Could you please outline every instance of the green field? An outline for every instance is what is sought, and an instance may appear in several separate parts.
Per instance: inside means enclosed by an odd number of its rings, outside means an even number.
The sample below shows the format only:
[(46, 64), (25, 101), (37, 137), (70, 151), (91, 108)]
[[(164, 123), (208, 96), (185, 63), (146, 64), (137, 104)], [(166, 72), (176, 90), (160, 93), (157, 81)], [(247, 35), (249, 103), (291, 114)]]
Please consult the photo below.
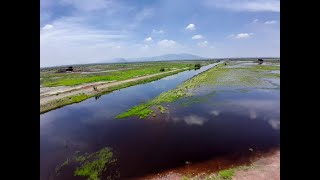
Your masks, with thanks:
[(129, 79), (137, 77), (159, 73), (165, 71), (170, 71), (178, 69), (191, 68), (189, 69), (195, 68), (195, 64), (200, 64), (203, 66), (212, 63), (212, 61), (181, 61), (177, 62), (173, 61), (174, 62), (156, 62), (134, 63), (111, 64), (91, 65), (83, 65), (73, 66), (75, 72), (65, 72), (59, 73), (58, 70), (64, 67), (46, 68), (40, 69), (40, 84), (45, 87), (66, 86), (73, 86), (86, 83), (90, 83), (102, 81), (117, 81)]

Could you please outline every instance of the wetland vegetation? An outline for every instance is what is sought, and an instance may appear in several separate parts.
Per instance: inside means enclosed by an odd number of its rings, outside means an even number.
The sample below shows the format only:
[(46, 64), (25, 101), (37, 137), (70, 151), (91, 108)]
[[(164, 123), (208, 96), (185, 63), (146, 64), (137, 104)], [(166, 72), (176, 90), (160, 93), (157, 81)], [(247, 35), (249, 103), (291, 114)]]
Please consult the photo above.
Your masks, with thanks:
[[(149, 115), (153, 113), (152, 106), (159, 106), (163, 103), (173, 102), (181, 98), (187, 97), (191, 97), (193, 94), (195, 89), (205, 86), (209, 86), (214, 89), (219, 86), (223, 86), (232, 87), (236, 86), (243, 87), (257, 87), (263, 86), (265, 82), (260, 80), (263, 78), (280, 78), (280, 74), (270, 73), (270, 71), (275, 70), (280, 70), (280, 66), (270, 65), (251, 65), (247, 67), (232, 67), (240, 64), (236, 62), (228, 62), (226, 63), (221, 63), (214, 67), (186, 81), (174, 89), (168, 91), (161, 94), (157, 97), (147, 102), (134, 107), (125, 112), (118, 115), (117, 118), (124, 118), (132, 116), (143, 118), (149, 117)], [(160, 112), (164, 113), (164, 109)]]
[[(62, 98), (62, 105), (69, 101), (78, 103), (52, 111), (48, 111), (40, 115), (40, 160), (41, 168), (40, 179), (69, 179), (73, 180), (82, 179), (133, 179), (169, 171), (175, 172), (177, 168), (183, 169), (180, 179), (232, 179), (241, 170), (250, 170), (252, 166), (244, 166), (235, 159), (224, 161), (219, 159), (214, 164), (206, 163), (212, 159), (237, 152), (250, 154), (259, 150), (266, 150), (277, 147), (279, 143), (280, 117), (279, 113), (280, 65), (279, 61), (271, 62), (265, 61), (260, 65), (253, 61), (222, 61), (206, 66), (201, 66), (199, 70), (178, 70), (179, 73), (172, 72), (171, 76), (166, 75), (153, 77), (153, 81), (146, 79), (104, 89), (100, 88), (94, 93), (76, 94), (72, 97)], [(222, 168), (216, 166), (222, 162)], [(121, 91), (113, 91), (121, 88)], [(193, 69), (195, 64), (190, 65)], [(191, 174), (189, 172), (198, 172)]]
[[(88, 179), (89, 180), (100, 180), (103, 174), (112, 164), (116, 162), (116, 159), (114, 158), (112, 150), (106, 147), (98, 151), (90, 154), (79, 155), (78, 151), (72, 158), (68, 159), (65, 161), (60, 165), (56, 167), (56, 173), (58, 174), (67, 166), (71, 164), (76, 164), (76, 168), (74, 170), (74, 175), (77, 176), (82, 176)], [(118, 177), (112, 177), (112, 179), (116, 178)]]
[(40, 84), (45, 87), (66, 86), (73, 86), (86, 83), (90, 83), (102, 81), (119, 81), (142, 76), (168, 71), (179, 69), (189, 69), (196, 68), (200, 67), (200, 64), (205, 65), (209, 64), (211, 61), (200, 61), (200, 63), (193, 61), (184, 61), (180, 62), (148, 62), (130, 63), (112, 64), (90, 65), (78, 65), (73, 68), (73, 72), (67, 72), (59, 73), (58, 70), (62, 67), (58, 67), (46, 68), (40, 69)]

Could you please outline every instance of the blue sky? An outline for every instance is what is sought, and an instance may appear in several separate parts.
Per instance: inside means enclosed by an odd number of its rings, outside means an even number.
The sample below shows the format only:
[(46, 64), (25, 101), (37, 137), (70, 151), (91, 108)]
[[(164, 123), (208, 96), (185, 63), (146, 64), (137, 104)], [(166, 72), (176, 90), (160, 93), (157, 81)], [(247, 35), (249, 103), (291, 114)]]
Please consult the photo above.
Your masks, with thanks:
[(153, 0), (48, 0), (40, 0), (40, 67), (68, 64), (106, 62), (114, 58), (131, 58), (160, 55), (170, 53), (188, 53), (211, 58), (237, 57), (280, 56), (280, 0)]

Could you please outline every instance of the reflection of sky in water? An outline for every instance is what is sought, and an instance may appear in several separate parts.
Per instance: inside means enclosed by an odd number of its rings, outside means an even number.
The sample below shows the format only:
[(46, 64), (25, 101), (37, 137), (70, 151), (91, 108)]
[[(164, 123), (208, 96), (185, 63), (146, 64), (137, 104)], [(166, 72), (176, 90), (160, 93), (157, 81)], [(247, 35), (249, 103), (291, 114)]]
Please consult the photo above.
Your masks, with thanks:
[[(115, 91), (109, 94), (103, 95), (98, 99), (92, 98), (86, 100), (82, 102), (66, 106), (40, 115), (40, 153), (41, 175), (47, 176), (48, 174), (53, 174), (56, 165), (63, 162), (70, 154), (66, 153), (71, 151), (80, 150), (85, 152), (94, 151), (105, 146), (117, 146), (115, 145), (126, 146), (118, 151), (120, 151), (132, 148), (130, 144), (130, 136), (135, 137), (129, 132), (139, 132), (143, 133), (143, 130), (148, 130), (147, 126), (149, 122), (145, 121), (125, 120), (114, 119), (115, 116), (125, 111), (134, 106), (144, 102), (157, 96), (163, 92), (174, 88), (181, 83), (191, 77), (208, 69), (214, 65), (209, 65), (197, 70), (186, 71), (149, 83), (133, 86)], [(193, 117), (185, 119), (190, 123), (199, 123)]]
[[(92, 98), (82, 102), (51, 111), (40, 116), (40, 153), (41, 177), (53, 172), (56, 165), (64, 161), (68, 155), (76, 150), (84, 152), (92, 152), (106, 146), (114, 148), (121, 156), (119, 160), (122, 175), (127, 175), (139, 172), (154, 170), (158, 168), (158, 164), (180, 165), (181, 161), (183, 166), (186, 158), (209, 158), (216, 152), (225, 152), (246, 150), (250, 147), (260, 147), (273, 146), (279, 142), (280, 119), (280, 112), (279, 89), (216, 89), (204, 92), (200, 95), (205, 97), (187, 106), (181, 106), (180, 102), (188, 98), (182, 99), (170, 104), (168, 112), (146, 120), (131, 118), (118, 120), (113, 118), (118, 114), (127, 110), (132, 107), (155, 97), (165, 91), (172, 89), (194, 75), (206, 69), (202, 67), (201, 71), (188, 71), (156, 81), (123, 89), (103, 96), (96, 100)], [(68, 145), (68, 154), (66, 149)]]
[(174, 117), (175, 121), (179, 120), (182, 122), (183, 118), (176, 118), (185, 114), (193, 114), (191, 119), (189, 116), (188, 121), (183, 121), (190, 125), (190, 122), (196, 122), (192, 124), (197, 124), (202, 125), (208, 121), (216, 119), (217, 117), (227, 113), (228, 114), (232, 114), (243, 117), (246, 117), (247, 119), (261, 121), (266, 121), (273, 129), (278, 130), (280, 129), (280, 95), (279, 90), (275, 89), (249, 89), (245, 92), (241, 92), (234, 90), (229, 89), (225, 91), (215, 91), (216, 93), (212, 96), (207, 96), (203, 95), (192, 97), (194, 99), (204, 97), (206, 97), (205, 101), (195, 102), (186, 107), (181, 105), (187, 101), (191, 98), (185, 98), (178, 101), (173, 104), (176, 110), (171, 108), (170, 111), (170, 115)]
[(172, 121), (175, 123), (182, 122), (182, 121), (186, 123), (188, 125), (193, 125), (202, 126), (207, 120), (207, 119), (197, 115), (188, 115), (190, 116), (180, 117), (182, 118), (178, 117), (172, 117)]

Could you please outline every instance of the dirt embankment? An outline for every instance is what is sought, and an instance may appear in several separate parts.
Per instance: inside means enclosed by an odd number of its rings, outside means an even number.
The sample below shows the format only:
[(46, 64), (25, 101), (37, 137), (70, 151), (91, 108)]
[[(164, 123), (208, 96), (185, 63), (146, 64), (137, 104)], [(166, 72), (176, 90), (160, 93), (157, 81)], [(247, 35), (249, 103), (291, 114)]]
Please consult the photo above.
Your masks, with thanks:
[[(109, 88), (121, 85), (132, 82), (140, 81), (150, 79), (148, 78), (153, 78), (167, 74), (171, 74), (175, 72), (178, 72), (182, 70), (186, 70), (188, 68), (183, 68), (185, 69), (178, 69), (170, 71), (149, 75), (138, 77), (133, 78), (125, 80), (112, 82), (100, 82), (92, 83), (70, 87), (58, 87), (42, 89), (40, 87), (40, 106), (44, 106), (49, 103), (51, 103), (60, 99), (61, 99), (75, 95), (82, 94), (90, 95), (90, 96), (101, 93)], [(96, 88), (96, 90), (93, 89), (94, 85)]]

